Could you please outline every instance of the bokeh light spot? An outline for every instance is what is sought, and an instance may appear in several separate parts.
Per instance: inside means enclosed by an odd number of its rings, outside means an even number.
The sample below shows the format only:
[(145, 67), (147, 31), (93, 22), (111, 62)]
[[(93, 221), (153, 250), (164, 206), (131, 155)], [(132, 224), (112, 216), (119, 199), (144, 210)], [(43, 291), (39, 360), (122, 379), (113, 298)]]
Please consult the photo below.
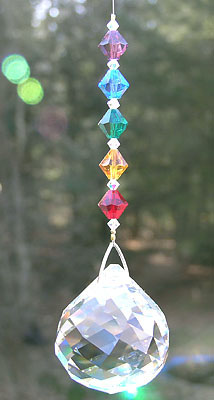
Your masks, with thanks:
[(138, 388), (134, 387), (135, 386), (131, 386), (123, 393), (123, 397), (128, 400), (135, 399), (136, 395), (137, 397), (138, 392)]
[(76, 13), (80, 14), (81, 15), (85, 13), (86, 11), (85, 5), (84, 7), (82, 4), (79, 4), (75, 6), (75, 9)]
[(122, 397), (127, 400), (145, 400), (147, 398), (146, 393), (147, 393), (145, 387), (140, 387), (138, 388), (133, 385), (134, 386), (130, 386), (124, 393), (123, 391)]
[(28, 63), (24, 57), (20, 55), (16, 54), (14, 54), (5, 58), (2, 63), (2, 72), (7, 79), (11, 82), (15, 84), (18, 84), (24, 81), (29, 78), (30, 74), (30, 68)]
[(41, 102), (44, 96), (44, 92), (43, 88), (41, 84), (37, 79), (33, 78), (30, 78), (18, 85), (17, 91), (20, 98), (27, 104), (31, 105), (35, 105)]
[(53, 18), (54, 18), (58, 17), (59, 13), (59, 9), (55, 7), (52, 7), (49, 11), (49, 15)]

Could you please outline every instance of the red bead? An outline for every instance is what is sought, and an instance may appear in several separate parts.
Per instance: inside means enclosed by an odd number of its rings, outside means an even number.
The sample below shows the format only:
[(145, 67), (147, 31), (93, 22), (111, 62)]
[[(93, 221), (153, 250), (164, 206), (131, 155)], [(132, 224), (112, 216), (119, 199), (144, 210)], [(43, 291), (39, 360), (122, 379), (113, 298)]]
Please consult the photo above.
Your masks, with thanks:
[(109, 190), (100, 201), (98, 205), (108, 219), (117, 219), (121, 216), (125, 209), (128, 205), (128, 203), (123, 197), (118, 190), (113, 191)]
[(99, 46), (104, 55), (108, 57), (108, 59), (117, 59), (117, 60), (123, 55), (126, 50), (128, 46), (128, 44), (121, 34), (117, 31), (108, 31), (100, 43)]

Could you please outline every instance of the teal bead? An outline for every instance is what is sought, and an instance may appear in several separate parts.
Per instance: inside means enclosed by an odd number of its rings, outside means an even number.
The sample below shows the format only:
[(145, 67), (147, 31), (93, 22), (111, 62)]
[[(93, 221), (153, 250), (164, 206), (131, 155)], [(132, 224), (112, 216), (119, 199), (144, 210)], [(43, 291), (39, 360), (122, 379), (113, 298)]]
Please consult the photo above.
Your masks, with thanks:
[(115, 109), (109, 109), (103, 117), (98, 124), (100, 128), (109, 139), (114, 138), (119, 139), (122, 133), (126, 130), (128, 123), (127, 121), (120, 112), (119, 110)]

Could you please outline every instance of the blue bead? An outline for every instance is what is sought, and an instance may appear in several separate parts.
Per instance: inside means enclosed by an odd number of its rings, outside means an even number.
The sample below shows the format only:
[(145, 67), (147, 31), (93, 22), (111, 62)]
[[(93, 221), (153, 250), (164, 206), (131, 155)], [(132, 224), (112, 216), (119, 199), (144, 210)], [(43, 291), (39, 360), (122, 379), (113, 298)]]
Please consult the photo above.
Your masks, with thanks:
[(99, 82), (98, 86), (102, 91), (108, 99), (110, 99), (115, 98), (120, 99), (127, 89), (128, 89), (129, 85), (128, 81), (125, 78), (120, 72), (119, 70), (108, 70), (108, 71), (101, 81)]

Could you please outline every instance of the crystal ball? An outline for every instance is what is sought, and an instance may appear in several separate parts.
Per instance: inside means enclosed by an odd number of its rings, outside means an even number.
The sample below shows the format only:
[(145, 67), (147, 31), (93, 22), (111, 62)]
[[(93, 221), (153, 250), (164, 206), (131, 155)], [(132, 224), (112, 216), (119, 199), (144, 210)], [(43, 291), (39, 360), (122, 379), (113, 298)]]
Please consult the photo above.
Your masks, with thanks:
[(104, 271), (101, 276), (95, 279), (77, 298), (73, 300), (63, 312), (59, 324), (55, 347), (55, 353), (71, 378), (75, 381), (89, 388), (112, 394), (128, 390), (131, 387), (140, 387), (150, 382), (162, 369), (166, 361), (169, 344), (169, 333), (167, 324), (164, 314), (157, 305), (145, 292), (128, 274), (123, 268), (115, 264), (111, 264)]

